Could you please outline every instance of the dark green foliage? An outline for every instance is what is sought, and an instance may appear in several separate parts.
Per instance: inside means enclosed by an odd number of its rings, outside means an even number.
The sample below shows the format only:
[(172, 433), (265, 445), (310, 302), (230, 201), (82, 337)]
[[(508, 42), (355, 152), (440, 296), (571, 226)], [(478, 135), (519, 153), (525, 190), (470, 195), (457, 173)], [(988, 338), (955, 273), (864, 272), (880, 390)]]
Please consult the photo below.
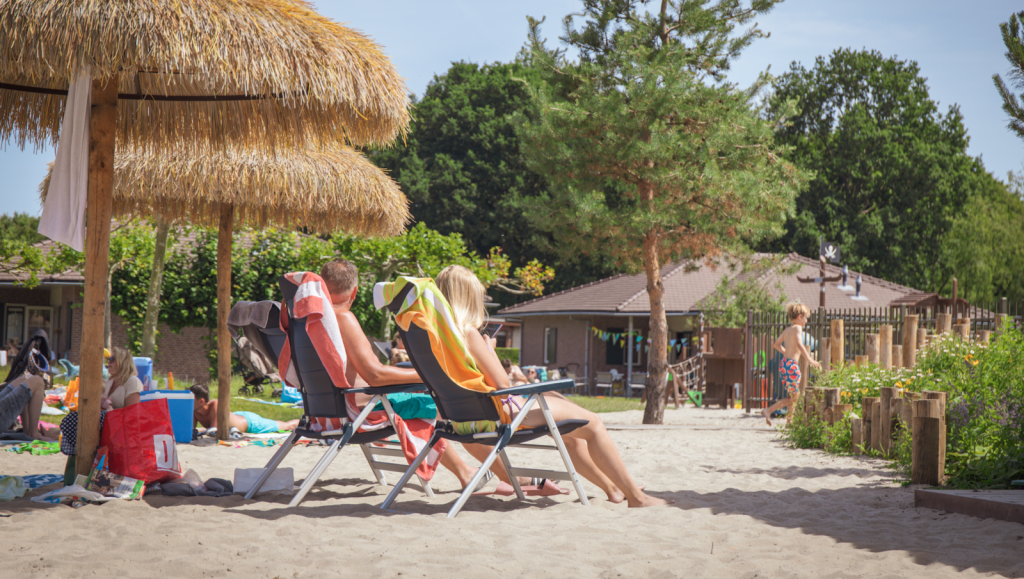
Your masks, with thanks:
[[(1005, 55), (1011, 67), (1008, 74), (1011, 86), (1019, 90), (1024, 88), (1024, 12), (1020, 12), (1011, 15), (1008, 22), (1000, 24), (1001, 34), (1006, 51)], [(1024, 139), (1024, 111), (1017, 97), (998, 74), (994, 74), (993, 80), (1003, 102), (1002, 108), (1007, 114), (1009, 118), (1007, 127), (1020, 137)]]
[[(557, 253), (551, 250), (551, 237), (540, 231), (519, 206), (529, 204), (548, 187), (543, 179), (525, 166), (512, 118), (517, 113), (534, 111), (535, 106), (523, 81), (535, 77), (535, 72), (520, 63), (478, 65), (457, 61), (446, 73), (434, 77), (421, 100), (414, 104), (414, 116), (406, 146), (373, 153), (371, 157), (377, 164), (389, 170), (411, 201), (414, 220), (444, 235), (459, 233), (469, 251), (484, 255), (493, 247), (501, 247), (515, 269), (535, 258), (552, 264)], [(599, 260), (572, 258), (558, 263), (559, 276), (547, 289), (555, 291), (597, 279), (611, 273)]]
[(18, 241), (30, 244), (37, 243), (47, 238), (38, 233), (39, 217), (35, 217), (25, 213), (15, 213), (11, 215), (4, 214), (0, 216), (0, 240)]
[(517, 365), (520, 363), (520, 350), (517, 348), (495, 348), (495, 352), (500, 360), (507, 358), (511, 360), (512, 364)]
[(810, 71), (796, 62), (776, 82), (767, 117), (779, 121), (795, 102), (799, 113), (777, 126), (776, 141), (792, 147), (786, 158), (817, 175), (797, 200), (797, 213), (786, 225), (786, 234), (778, 244), (764, 244), (764, 249), (793, 251), (810, 256), (817, 255), (819, 235), (840, 244), (845, 261), (851, 268), (923, 290), (940, 291), (953, 273), (940, 259), (942, 244), (955, 218), (987, 178), (981, 163), (967, 155), (968, 138), (958, 106), (954, 105), (941, 115), (915, 62), (883, 57), (879, 52), (838, 49), (827, 58), (819, 57)]

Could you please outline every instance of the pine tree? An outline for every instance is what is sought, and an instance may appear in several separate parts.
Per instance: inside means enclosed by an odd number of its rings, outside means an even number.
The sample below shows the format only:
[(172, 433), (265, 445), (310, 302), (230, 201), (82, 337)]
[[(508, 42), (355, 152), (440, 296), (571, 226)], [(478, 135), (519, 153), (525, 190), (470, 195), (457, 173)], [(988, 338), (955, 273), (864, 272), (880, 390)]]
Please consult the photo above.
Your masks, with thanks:
[[(568, 61), (564, 50), (549, 49), (539, 35), (539, 22), (530, 18), (531, 63), (541, 78), (533, 90), (540, 112), (520, 129), (528, 165), (552, 183), (549, 195), (529, 215), (554, 233), (564, 253), (603, 254), (627, 271), (645, 271), (650, 302), (650, 351), (646, 389), (650, 392), (643, 422), (661, 424), (667, 367), (667, 324), (661, 268), (673, 260), (709, 260), (722, 253), (743, 252), (748, 245), (779, 234), (807, 175), (781, 159), (773, 143), (772, 126), (760, 117), (754, 101), (768, 76), (744, 91), (724, 80), (731, 60), (763, 33), (755, 26), (736, 30), (772, 8), (778, 0), (717, 0), (662, 0), (657, 10), (649, 11), (643, 0), (585, 0), (582, 13), (565, 17), (562, 42), (579, 51), (579, 61)], [(586, 20), (577, 28), (576, 16)]]
[[(1024, 89), (1024, 36), (1022, 36), (1022, 24), (1024, 24), (1024, 11), (1011, 15), (1009, 21), (1000, 25), (1003, 41), (1007, 51), (1005, 55), (1011, 66), (1008, 76), (1014, 87), (1018, 89)], [(1016, 96), (1004, 82), (999, 74), (994, 74), (993, 80), (1003, 100), (1003, 109), (1009, 117), (1008, 128), (1020, 137), (1024, 139), (1024, 109)]]

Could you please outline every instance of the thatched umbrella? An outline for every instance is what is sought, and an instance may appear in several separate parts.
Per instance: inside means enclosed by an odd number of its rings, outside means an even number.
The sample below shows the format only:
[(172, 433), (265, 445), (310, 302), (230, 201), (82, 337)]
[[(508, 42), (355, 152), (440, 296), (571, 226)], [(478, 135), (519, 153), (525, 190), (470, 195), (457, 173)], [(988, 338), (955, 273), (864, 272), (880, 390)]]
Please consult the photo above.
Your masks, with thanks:
[[(69, 83), (85, 70), (91, 74), (91, 112), (89, 142), (86, 254), (77, 472), (87, 473), (98, 442), (102, 355), (102, 325), (109, 244), (115, 139), (126, 149), (162, 149), (183, 144), (194, 150), (210, 151), (229, 145), (254, 150), (341, 142), (388, 145), (409, 123), (405, 85), (376, 43), (317, 14), (302, 0), (123, 0), (118, 2), (97, 0), (0, 0), (0, 140), (14, 138), (19, 145), (56, 143)], [(221, 235), (229, 234), (235, 212), (226, 204), (220, 206)], [(229, 286), (230, 280), (218, 279), (218, 291)], [(230, 255), (219, 252), (218, 261), (229, 262)], [(225, 316), (229, 303), (218, 304)]]

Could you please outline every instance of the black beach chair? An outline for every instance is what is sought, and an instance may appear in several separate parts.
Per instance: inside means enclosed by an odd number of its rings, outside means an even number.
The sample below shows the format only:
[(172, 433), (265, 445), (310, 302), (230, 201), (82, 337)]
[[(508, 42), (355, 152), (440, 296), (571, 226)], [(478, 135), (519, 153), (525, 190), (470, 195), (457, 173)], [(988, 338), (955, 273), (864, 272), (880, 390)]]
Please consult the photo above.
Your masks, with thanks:
[[(245, 495), (245, 499), (251, 499), (288, 454), (300, 437), (331, 441), (331, 446), (306, 478), (288, 506), (296, 507), (346, 444), (360, 445), (364, 455), (379, 484), (387, 486), (384, 471), (405, 472), (404, 455), (397, 441), (386, 440), (395, 435), (394, 412), (385, 394), (404, 392), (425, 392), (423, 384), (401, 385), (358, 389), (354, 388), (344, 389), (335, 386), (320, 359), (306, 331), (306, 318), (297, 318), (292, 314), (296, 285), (280, 280), (283, 297), (282, 306), (286, 307), (289, 315), (287, 332), (292, 363), (295, 367), (303, 402), (304, 413), (299, 425), (268, 463), (259, 479)], [(374, 431), (359, 433), (359, 429), (378, 401), (382, 403), (388, 417), (389, 425)], [(372, 399), (354, 421), (348, 419), (345, 394), (371, 393)], [(336, 418), (342, 425), (340, 429), (316, 432), (311, 427), (314, 418)], [(418, 477), (425, 495), (434, 497), (428, 482)], [(403, 457), (403, 464), (379, 461), (379, 457)], [(370, 443), (383, 444), (383, 448)]]
[[(582, 504), (589, 507), (589, 502), (561, 438), (561, 433), (568, 433), (587, 424), (588, 420), (566, 420), (555, 422), (541, 393), (572, 388), (575, 381), (568, 379), (525, 385), (485, 394), (464, 388), (453, 381), (445, 372), (432, 351), (428, 332), (412, 324), (408, 331), (398, 329), (411, 361), (437, 405), (438, 411), (445, 422), (439, 422), (431, 439), (395, 486), (382, 505), (382, 509), (388, 510), (433, 446), (442, 438), (453, 442), (482, 444), (495, 447), (447, 514), (449, 518), (455, 517), (478, 486), (495, 460), (500, 457), (519, 499), (526, 499), (516, 476), (536, 477), (571, 481)], [(497, 431), (465, 435), (456, 434), (450, 422), (501, 421), (493, 400), (499, 394), (504, 395), (520, 395), (529, 397), (522, 410), (510, 424), (499, 424)], [(560, 454), (566, 470), (558, 471), (512, 467), (506, 451), (510, 445), (528, 448), (557, 450)], [(547, 422), (547, 426), (516, 430), (534, 403), (539, 403)], [(397, 312), (413, 286), (409, 284), (387, 306), (390, 311)], [(555, 446), (528, 443), (543, 436), (552, 436)]]

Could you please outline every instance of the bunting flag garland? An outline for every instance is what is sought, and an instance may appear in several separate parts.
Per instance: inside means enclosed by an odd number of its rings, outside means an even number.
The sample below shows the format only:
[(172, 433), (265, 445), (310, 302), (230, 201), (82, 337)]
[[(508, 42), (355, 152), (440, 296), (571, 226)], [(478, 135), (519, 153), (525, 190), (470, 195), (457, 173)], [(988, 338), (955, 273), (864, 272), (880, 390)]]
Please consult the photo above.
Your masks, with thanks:
[[(651, 339), (642, 336), (639, 331), (630, 332), (610, 332), (591, 326), (590, 329), (594, 336), (604, 341), (618, 346), (624, 348), (626, 344), (627, 340), (632, 341), (630, 338), (635, 338), (637, 352), (643, 343), (645, 352), (649, 352)], [(666, 347), (669, 351), (680, 352), (686, 346), (689, 341), (686, 337), (667, 340)]]

